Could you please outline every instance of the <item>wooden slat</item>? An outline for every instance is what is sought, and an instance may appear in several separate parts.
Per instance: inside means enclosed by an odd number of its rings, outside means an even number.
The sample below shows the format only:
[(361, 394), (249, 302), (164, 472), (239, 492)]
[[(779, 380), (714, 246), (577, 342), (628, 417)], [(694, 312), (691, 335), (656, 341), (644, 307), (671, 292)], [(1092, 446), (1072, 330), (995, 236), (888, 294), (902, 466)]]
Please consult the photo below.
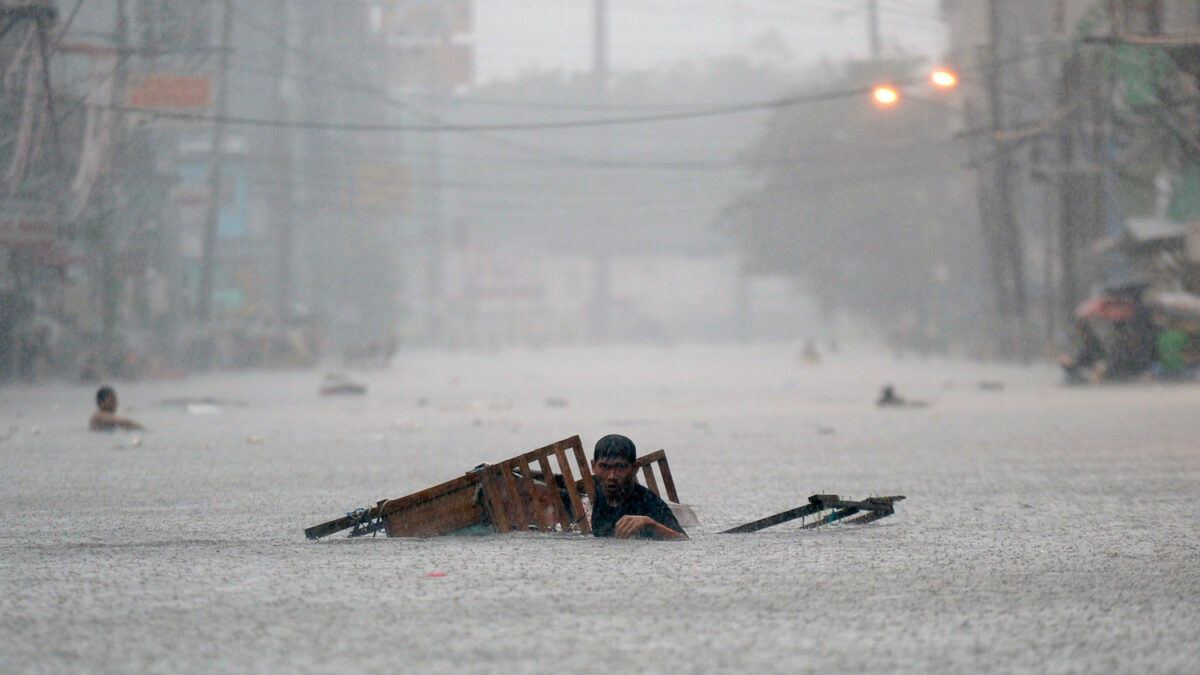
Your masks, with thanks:
[[(554, 479), (554, 474), (550, 466), (548, 456), (548, 449), (544, 448), (537, 451), (537, 460), (543, 474), (543, 479), (548, 485), (552, 485), (557, 492), (557, 483)], [(563, 505), (561, 498), (554, 500), (553, 504), (556, 516), (563, 532), (568, 531), (571, 519)]]
[[(646, 479), (647, 487), (663, 498), (675, 503), (680, 503), (664, 449), (660, 449), (637, 458), (636, 466), (643, 469)], [(651, 474), (646, 474), (646, 467), (656, 464), (666, 492), (665, 498), (660, 492)]]
[(636, 466), (638, 467), (665, 459), (665, 450), (660, 449), (637, 458), (636, 461)]
[[(581, 475), (579, 482), (588, 498), (590, 504), (594, 505), (596, 501), (595, 485), (589, 462), (587, 460), (581, 444), (577, 441), (573, 446), (576, 459)], [(581, 514), (580, 517), (584, 520), (588, 520)], [(578, 441), (577, 435), (574, 440)]]
[[(545, 517), (543, 510), (540, 506), (536, 492), (535, 483), (529, 462), (523, 458), (519, 465), (523, 478), (522, 482), (525, 488), (526, 493), (531, 501), (534, 519), (536, 525), (539, 531), (547, 531), (552, 527)], [(555, 492), (557, 495), (557, 487), (553, 486)]]
[[(476, 485), (481, 477), (476, 471), (406, 496), (381, 502), (366, 510), (362, 517), (363, 520), (373, 519), (410, 508), (415, 505), (426, 502), (456, 491), (468, 485)], [(305, 536), (310, 539), (317, 539), (351, 527), (359, 520), (347, 516), (346, 516), (305, 529)]]
[[(538, 461), (541, 467), (543, 480), (550, 486), (557, 488), (557, 482), (554, 478), (555, 474), (550, 469), (546, 460), (550, 453), (554, 453), (560, 462), (560, 466), (566, 466), (569, 470), (569, 465), (564, 458), (564, 451), (571, 448), (577, 456), (582, 456), (582, 447), (580, 437), (576, 435), (521, 455), (513, 459), (518, 461), (524, 459), (531, 462)], [(560, 503), (556, 505), (555, 510), (564, 531), (568, 531), (573, 520), (578, 520), (579, 516), (571, 517)], [(569, 481), (564, 481), (569, 493), (571, 492)], [(572, 511), (576, 510), (576, 506), (572, 505)]]
[(665, 489), (669, 500), (675, 503), (681, 503), (679, 499), (670, 469), (664, 452), (661, 461), (657, 462), (660, 471)]
[(544, 447), (536, 449), (513, 458), (508, 461), (518, 461), (522, 459), (532, 462), (538, 457), (539, 453), (556, 453), (568, 448), (576, 448), (581, 447), (579, 437), (575, 436), (559, 441)]
[[(590, 524), (587, 518), (582, 516), (585, 512), (579, 495), (579, 491), (569, 462), (562, 446), (558, 444), (554, 449), (564, 480), (569, 496), (572, 514), (576, 514), (582, 533), (590, 533)], [(564, 531), (570, 531), (568, 526)]]
[(656, 496), (662, 497), (658, 487), (657, 481), (655, 480), (653, 468), (653, 464), (646, 464), (642, 466), (642, 471), (647, 488), (651, 490)]
[(504, 490), (503, 498), (506, 503), (507, 515), (513, 529), (527, 530), (534, 520), (532, 503), (537, 499), (532, 497), (528, 500), (524, 499), (526, 490), (531, 488), (532, 481), (521, 480), (526, 485), (519, 489), (513, 473), (513, 466), (512, 462), (507, 461), (500, 464), (500, 474)]
[(488, 520), (482, 505), (475, 498), (478, 485), (473, 483), (462, 487), (458, 491), (445, 494), (425, 502), (412, 505), (399, 511), (392, 511), (384, 518), (387, 535), (394, 537), (406, 536), (413, 537), (445, 535), (470, 526), (487, 524)]
[(519, 511), (519, 506), (512, 502), (515, 495), (515, 482), (511, 489), (505, 479), (512, 479), (511, 472), (505, 471), (502, 465), (497, 465), (502, 467), (497, 469), (493, 477), (494, 485), (498, 488), (497, 499), (507, 522), (508, 531), (518, 530), (521, 526), (521, 515)]
[(494, 530), (499, 533), (505, 533), (511, 530), (502, 499), (503, 493), (503, 483), (497, 473), (499, 466), (493, 465), (484, 468), (483, 487), (483, 497), (486, 501), (488, 514), (492, 522)]

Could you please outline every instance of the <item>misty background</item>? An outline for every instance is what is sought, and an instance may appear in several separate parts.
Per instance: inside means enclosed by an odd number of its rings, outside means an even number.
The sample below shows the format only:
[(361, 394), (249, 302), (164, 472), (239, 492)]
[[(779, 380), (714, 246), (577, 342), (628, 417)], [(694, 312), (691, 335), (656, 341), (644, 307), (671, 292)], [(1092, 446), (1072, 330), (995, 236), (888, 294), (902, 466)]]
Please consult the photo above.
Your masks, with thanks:
[[(0, 4), (2, 88), (0, 259), (3, 378), (147, 376), (198, 369), (310, 365), (327, 358), (353, 364), (383, 364), (401, 347), (476, 349), (632, 342), (811, 340), (830, 350), (847, 341), (885, 342), (895, 351), (1031, 360), (1066, 349), (1071, 309), (1098, 285), (1135, 279), (1195, 291), (1197, 197), (1194, 46), (1169, 36), (1197, 23), (1196, 3), (869, 1), (858, 2), (499, 2), (495, 0), (264, 1), (98, 0), (7, 2)], [(1170, 245), (1131, 252), (1116, 246), (1137, 217), (1175, 225)], [(937, 89), (927, 77), (942, 66), (958, 75), (956, 86)], [(900, 101), (882, 106), (870, 97), (881, 83), (896, 88)]]
[[(1199, 672), (1200, 551), (1195, 370), (1200, 282), (1200, 1), (1165, 0), (0, 0), (0, 562), (0, 670), (7, 672), (574, 672)], [(614, 431), (668, 455), (674, 482), (699, 521), (677, 545), (530, 531), (483, 536), (305, 538), (304, 529), (577, 434), (584, 449)], [(1074, 309), (1098, 288), (1135, 282), (1185, 297), (1188, 326), (1189, 362), (1176, 350), (1176, 383), (1149, 376), (1111, 386), (1064, 386), (1054, 354), (1070, 348)], [(800, 520), (740, 536), (723, 530), (804, 504), (810, 494), (905, 495), (894, 515), (875, 523), (802, 529)], [(137, 430), (88, 431), (98, 383), (112, 383)]]

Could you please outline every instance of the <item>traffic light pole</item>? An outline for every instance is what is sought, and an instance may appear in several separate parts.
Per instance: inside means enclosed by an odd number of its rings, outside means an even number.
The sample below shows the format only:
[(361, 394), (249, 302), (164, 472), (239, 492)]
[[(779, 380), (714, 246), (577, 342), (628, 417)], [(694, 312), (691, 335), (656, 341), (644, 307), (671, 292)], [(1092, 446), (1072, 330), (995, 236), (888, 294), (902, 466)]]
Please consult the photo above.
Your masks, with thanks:
[[(271, 200), (277, 248), (276, 255), (276, 314), (279, 321), (286, 322), (291, 318), (293, 302), (293, 264), (294, 248), (293, 175), (292, 139), (290, 132), (281, 124), (273, 130), (272, 149), (272, 162), (275, 175), (279, 182), (279, 193), (275, 199)], [(275, 114), (281, 119), (289, 119), (289, 101), (284, 92), (284, 79), (289, 75), (287, 48), (291, 15), (288, 0), (274, 0), (272, 10), (275, 27), (275, 44), (272, 50), (274, 71), (281, 74), (281, 79), (274, 84), (272, 101)]]
[(232, 27), (232, 0), (225, 0), (222, 4), (222, 22), (215, 107), (207, 176), (208, 200), (204, 223), (200, 267), (200, 279), (197, 302), (197, 316), (201, 322), (207, 323), (211, 318), (218, 229), (218, 219), (221, 199), (222, 159), (225, 131), (224, 119), (227, 113), (228, 101), (228, 72)]
[[(612, 251), (607, 250), (608, 238), (604, 233), (597, 232), (591, 239), (599, 244), (595, 246), (593, 254), (594, 268), (592, 301), (590, 310), (590, 339), (599, 342), (607, 342), (612, 336), (610, 331), (612, 295), (611, 290)], [(593, 82), (596, 105), (603, 105), (607, 98), (608, 60), (608, 17), (607, 0), (594, 0), (593, 47)], [(609, 229), (608, 212), (601, 206), (596, 209), (595, 228)], [(596, 132), (602, 140), (607, 132), (605, 127), (598, 127)]]
[(999, 258), (994, 265), (999, 317), (1003, 323), (1015, 322), (1017, 346), (1012, 344), (1012, 330), (1004, 330), (1001, 334), (1005, 336), (1002, 348), (1011, 355), (1020, 354), (1022, 358), (1028, 358), (1028, 342), (1026, 319), (1026, 298), (1022, 244), (1013, 209), (1012, 192), (1013, 159), (1007, 141), (1000, 138), (1005, 124), (1002, 93), (1001, 44), (1002, 35), (999, 0), (989, 0), (990, 61), (988, 81), (992, 138), (995, 145), (994, 198), (992, 212), (985, 215), (984, 226), (993, 231), (988, 240), (995, 243), (991, 255)]

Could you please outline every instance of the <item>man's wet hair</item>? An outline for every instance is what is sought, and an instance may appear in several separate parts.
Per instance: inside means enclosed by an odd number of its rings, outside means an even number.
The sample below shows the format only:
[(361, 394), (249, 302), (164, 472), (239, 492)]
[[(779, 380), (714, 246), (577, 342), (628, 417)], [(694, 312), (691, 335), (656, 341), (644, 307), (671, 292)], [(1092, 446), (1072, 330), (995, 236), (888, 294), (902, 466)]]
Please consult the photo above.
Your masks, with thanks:
[(610, 434), (599, 439), (594, 448), (593, 461), (599, 461), (603, 459), (613, 459), (626, 460), (632, 464), (636, 462), (636, 448), (632, 440), (622, 435), (616, 434)]
[(104, 400), (111, 396), (115, 396), (115, 391), (113, 387), (106, 385), (101, 387), (100, 387), (96, 394), (96, 399), (97, 405), (102, 404)]

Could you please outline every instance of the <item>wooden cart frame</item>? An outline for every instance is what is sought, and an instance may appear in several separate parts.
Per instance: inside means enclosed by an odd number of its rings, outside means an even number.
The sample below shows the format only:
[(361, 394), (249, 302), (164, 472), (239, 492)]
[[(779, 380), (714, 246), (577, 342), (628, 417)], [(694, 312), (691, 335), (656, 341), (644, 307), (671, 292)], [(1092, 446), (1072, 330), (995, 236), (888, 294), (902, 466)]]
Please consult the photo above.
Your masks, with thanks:
[[(807, 529), (838, 522), (848, 518), (847, 523), (863, 524), (886, 517), (894, 513), (894, 504), (906, 498), (901, 495), (873, 497), (862, 500), (846, 500), (832, 494), (818, 494), (810, 496), (808, 504), (769, 516), (722, 531), (723, 534), (749, 533), (796, 519), (805, 519), (801, 527)], [(810, 521), (806, 519), (810, 516), (814, 518)]]
[[(393, 537), (442, 535), (488, 527), (498, 533), (520, 530), (529, 530), (591, 533), (586, 513), (596, 497), (593, 477), (579, 437), (574, 436), (495, 464), (482, 464), (460, 477), (403, 497), (381, 501), (372, 507), (358, 509), (341, 518), (307, 528), (304, 534), (310, 539), (318, 539), (346, 529), (352, 529), (350, 536), (374, 534), (381, 530)], [(643, 484), (661, 498), (678, 503), (678, 496), (665, 452), (661, 449), (636, 459), (636, 466)]]

